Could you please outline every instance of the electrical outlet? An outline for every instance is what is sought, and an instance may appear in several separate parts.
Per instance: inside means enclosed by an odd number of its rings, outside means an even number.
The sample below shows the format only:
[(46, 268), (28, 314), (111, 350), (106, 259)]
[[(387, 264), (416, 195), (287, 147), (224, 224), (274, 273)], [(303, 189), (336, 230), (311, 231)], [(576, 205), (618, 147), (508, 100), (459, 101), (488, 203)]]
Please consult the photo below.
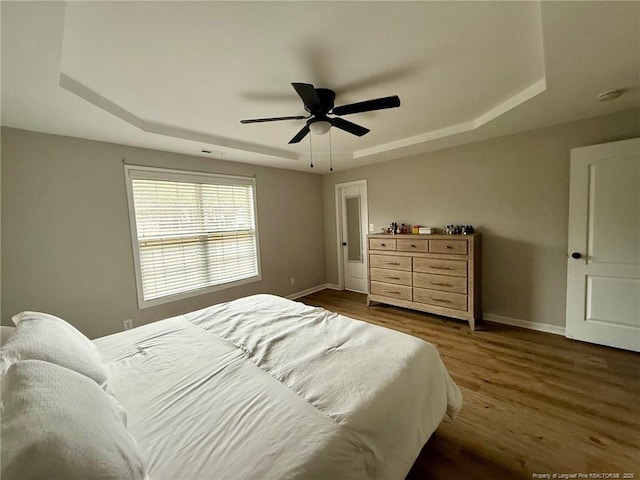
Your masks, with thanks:
[(295, 277), (291, 277), (290, 282), (291, 286), (294, 286), (295, 284)]
[(124, 328), (124, 330), (128, 330), (133, 328), (133, 320), (131, 319), (126, 319), (128, 320), (124, 320), (123, 324)]
[(375, 224), (371, 223), (369, 225), (369, 232), (374, 232), (374, 225)]

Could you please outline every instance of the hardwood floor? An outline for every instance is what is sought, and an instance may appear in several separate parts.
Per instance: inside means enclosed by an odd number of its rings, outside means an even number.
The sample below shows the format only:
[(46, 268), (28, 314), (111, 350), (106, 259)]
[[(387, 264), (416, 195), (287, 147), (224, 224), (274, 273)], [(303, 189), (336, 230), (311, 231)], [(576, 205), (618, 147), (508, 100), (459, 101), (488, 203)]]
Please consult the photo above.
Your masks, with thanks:
[[(366, 295), (351, 292), (326, 290), (298, 299), (305, 303), (414, 335), (436, 345), (446, 366), (463, 393), (464, 404), (461, 412), (454, 421), (445, 419), (423, 449), (406, 480), (495, 479), (530, 479), (547, 472), (551, 478), (640, 478), (640, 355), (570, 340), (559, 336), (481, 321), (473, 333), (464, 322), (389, 306), (375, 305), (366, 308)], [(598, 476), (608, 472), (619, 476)]]

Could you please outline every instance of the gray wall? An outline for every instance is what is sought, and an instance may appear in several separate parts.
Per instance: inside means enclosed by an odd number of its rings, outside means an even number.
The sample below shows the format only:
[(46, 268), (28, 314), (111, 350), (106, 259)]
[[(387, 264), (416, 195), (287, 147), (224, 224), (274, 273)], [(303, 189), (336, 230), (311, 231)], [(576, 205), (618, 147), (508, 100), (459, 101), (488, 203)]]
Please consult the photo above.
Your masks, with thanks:
[[(122, 330), (122, 320), (133, 317), (135, 326), (248, 294), (266, 292), (286, 295), (328, 283), (338, 283), (334, 194), (336, 183), (368, 179), (369, 220), (378, 228), (391, 221), (437, 226), (451, 223), (475, 225), (483, 235), (483, 307), (488, 317), (565, 327), (566, 265), (570, 148), (640, 136), (640, 111), (635, 110), (493, 139), (324, 176), (221, 161), (11, 129), (2, 129), (2, 256), (2, 324), (9, 324), (11, 315), (25, 309), (46, 311), (64, 317), (92, 338)], [(263, 281), (139, 311), (137, 304), (122, 157), (127, 163), (221, 173), (256, 176)], [(296, 276), (296, 286), (288, 284), (291, 276)]]
[[(211, 304), (259, 292), (271, 292), (284, 296), (323, 284), (325, 277), (322, 190), (322, 178), (318, 175), (201, 158), (98, 142), (3, 128), (1, 174), (2, 244), (2, 324), (9, 324), (12, 315), (26, 309), (52, 313), (66, 319), (91, 338), (122, 330), (122, 321), (130, 317), (138, 325), (204, 307)], [(258, 218), (261, 251), (262, 281), (141, 310), (137, 306), (132, 250), (124, 177), (123, 156), (127, 163), (256, 177)], [(290, 286), (290, 277), (296, 277), (296, 286)]]
[(483, 234), (482, 265), (483, 311), (491, 317), (505, 321), (520, 321), (564, 327), (565, 321), (570, 148), (640, 136), (640, 111), (634, 110), (493, 139), (323, 176), (327, 283), (338, 283), (335, 207), (335, 183), (366, 179), (368, 184), (369, 222), (374, 224), (376, 234), (382, 225), (394, 221), (440, 227), (446, 224), (472, 224)]

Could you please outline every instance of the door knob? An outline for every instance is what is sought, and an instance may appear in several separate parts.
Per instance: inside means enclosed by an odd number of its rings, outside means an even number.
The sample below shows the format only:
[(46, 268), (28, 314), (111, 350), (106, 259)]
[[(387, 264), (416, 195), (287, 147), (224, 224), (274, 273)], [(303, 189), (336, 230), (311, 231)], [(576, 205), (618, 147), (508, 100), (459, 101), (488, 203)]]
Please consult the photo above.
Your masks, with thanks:
[(575, 259), (580, 259), (582, 256), (582, 254), (578, 252), (573, 252), (572, 254), (571, 252), (571, 257)]

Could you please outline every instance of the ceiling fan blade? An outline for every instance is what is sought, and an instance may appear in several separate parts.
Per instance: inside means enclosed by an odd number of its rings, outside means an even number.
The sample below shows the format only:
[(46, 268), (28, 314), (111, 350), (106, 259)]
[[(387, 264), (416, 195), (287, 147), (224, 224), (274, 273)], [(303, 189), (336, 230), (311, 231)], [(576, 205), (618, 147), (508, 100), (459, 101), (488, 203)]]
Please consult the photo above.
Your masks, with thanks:
[(389, 96), (351, 104), (335, 107), (331, 113), (342, 116), (344, 115), (378, 110), (399, 107), (400, 105), (400, 100), (398, 96)]
[(300, 120), (308, 118), (304, 116), (287, 116), (285, 117), (277, 117), (267, 118), (253, 119), (241, 120), (240, 123), (244, 124), (268, 122), (286, 120)]
[(287, 143), (291, 144), (295, 143), (299, 143), (310, 131), (308, 125), (306, 125)]
[(361, 137), (371, 130), (346, 120), (339, 118), (333, 118), (329, 119), (330, 123), (335, 127), (357, 136)]
[(319, 96), (314, 86), (310, 84), (302, 83), (297, 83), (293, 82), (292, 85), (302, 100), (304, 104), (307, 111), (312, 112), (318, 112), (322, 110), (322, 104)]

